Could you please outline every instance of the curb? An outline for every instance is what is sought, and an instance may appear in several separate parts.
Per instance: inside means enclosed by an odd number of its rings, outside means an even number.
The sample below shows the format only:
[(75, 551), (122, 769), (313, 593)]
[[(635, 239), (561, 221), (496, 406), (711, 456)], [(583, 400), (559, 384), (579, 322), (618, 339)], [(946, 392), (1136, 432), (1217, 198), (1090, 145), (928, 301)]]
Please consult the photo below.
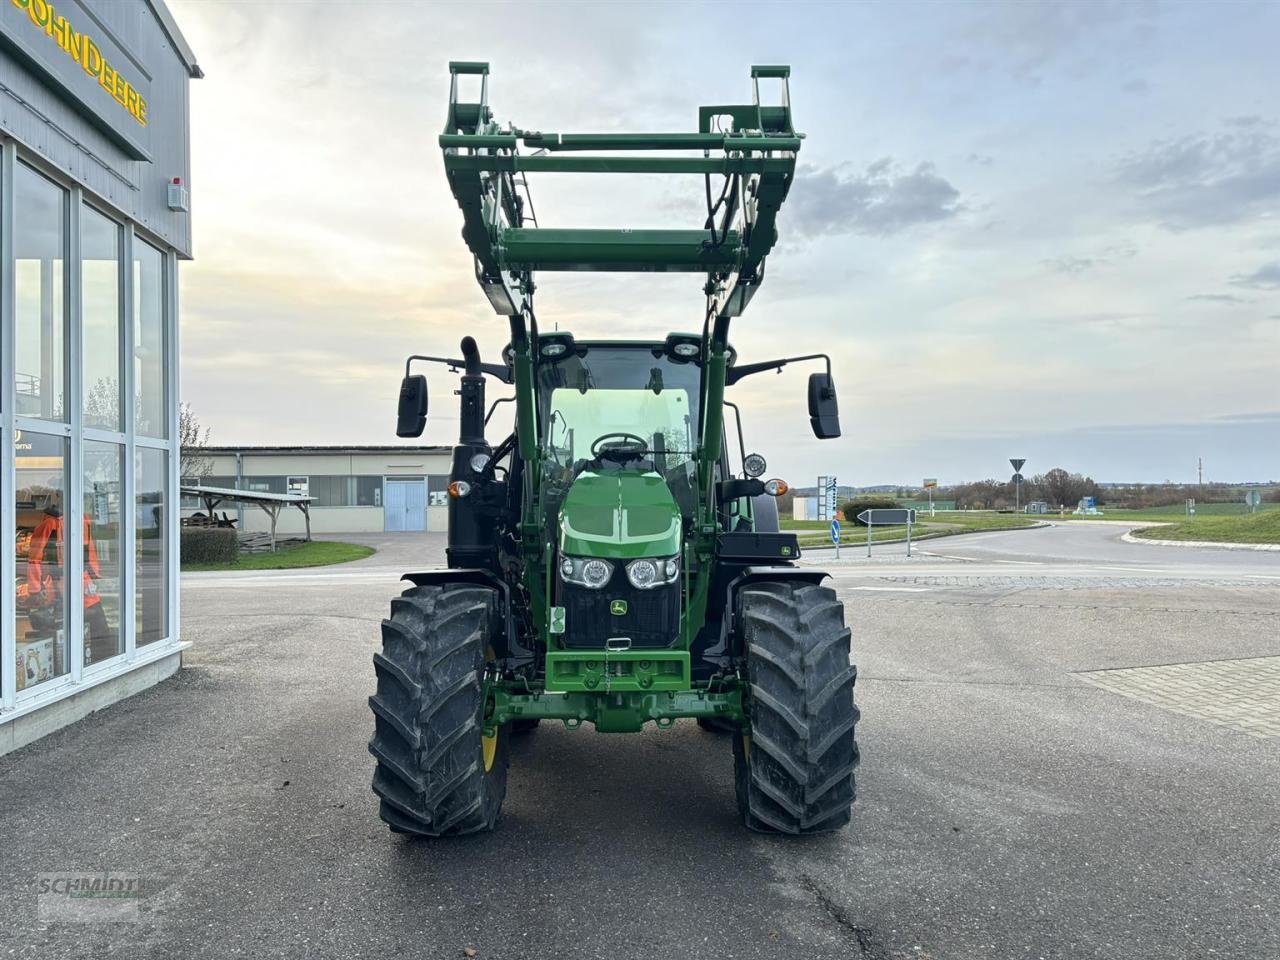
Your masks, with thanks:
[(1199, 541), (1169, 540), (1135, 537), (1132, 532), (1126, 532), (1121, 538), (1124, 542), (1164, 546), (1209, 548), (1231, 550), (1280, 551), (1280, 544), (1261, 543), (1257, 544)]
[[(980, 534), (1014, 532), (1052, 527), (1056, 525), (1047, 521), (1040, 521), (1024, 527), (1003, 528), (945, 533), (934, 533), (912, 536), (911, 541), (913, 545), (926, 540), (959, 537)], [(814, 545), (800, 545), (802, 556), (806, 551), (823, 550), (834, 550), (834, 544), (829, 543)], [(856, 546), (865, 547), (866, 539), (841, 540), (841, 547), (845, 549)], [(905, 536), (895, 539), (873, 540), (873, 545), (900, 544), (907, 542)]]

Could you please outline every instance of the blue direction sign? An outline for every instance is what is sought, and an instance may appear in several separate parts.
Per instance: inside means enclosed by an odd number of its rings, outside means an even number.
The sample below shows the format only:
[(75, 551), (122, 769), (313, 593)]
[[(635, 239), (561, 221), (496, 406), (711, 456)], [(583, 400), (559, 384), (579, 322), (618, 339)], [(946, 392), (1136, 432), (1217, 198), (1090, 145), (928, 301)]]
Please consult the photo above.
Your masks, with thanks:
[(835, 519), (833, 519), (830, 526), (830, 535), (832, 542), (836, 544), (840, 543), (841, 537), (841, 527), (839, 521)]

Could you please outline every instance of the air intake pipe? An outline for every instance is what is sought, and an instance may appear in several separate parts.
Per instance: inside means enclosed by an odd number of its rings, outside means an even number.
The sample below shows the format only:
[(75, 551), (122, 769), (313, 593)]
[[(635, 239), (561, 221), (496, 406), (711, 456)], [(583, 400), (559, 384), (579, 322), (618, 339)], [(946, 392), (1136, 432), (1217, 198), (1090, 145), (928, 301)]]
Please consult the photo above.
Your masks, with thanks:
[(459, 443), (465, 445), (485, 444), (484, 418), (485, 414), (485, 385), (480, 356), (476, 341), (470, 335), (462, 339), (460, 346), (464, 361), (464, 371), (461, 380), (460, 430)]
[(495, 519), (502, 502), (501, 484), (496, 483), (489, 460), (492, 450), (485, 438), (485, 380), (479, 350), (474, 338), (467, 336), (462, 339), (460, 347), (463, 359), (463, 372), (460, 389), (460, 422), (458, 443), (453, 450), (448, 506), (449, 523), (446, 553), (449, 567), (496, 569), (496, 542)]

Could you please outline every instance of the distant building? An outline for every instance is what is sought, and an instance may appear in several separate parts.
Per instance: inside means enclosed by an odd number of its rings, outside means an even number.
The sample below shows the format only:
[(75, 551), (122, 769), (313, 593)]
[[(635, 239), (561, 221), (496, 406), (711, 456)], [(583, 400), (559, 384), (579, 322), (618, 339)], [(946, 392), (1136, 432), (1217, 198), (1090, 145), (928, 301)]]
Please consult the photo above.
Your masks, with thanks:
[[(446, 531), (451, 446), (380, 446), (285, 446), (211, 447), (200, 452), (209, 467), (200, 478), (184, 478), (184, 483), (271, 493), (298, 493), (315, 498), (310, 508), (312, 533), (344, 533)], [(267, 531), (270, 525), (265, 512), (249, 506), (227, 511), (238, 520), (237, 528), (245, 532)], [(281, 514), (276, 532), (285, 536), (303, 533), (304, 517), (292, 509)], [(190, 516), (202, 508), (197, 498), (183, 498), (183, 516)]]
[(814, 496), (795, 496), (792, 500), (793, 520), (818, 520), (818, 498)]

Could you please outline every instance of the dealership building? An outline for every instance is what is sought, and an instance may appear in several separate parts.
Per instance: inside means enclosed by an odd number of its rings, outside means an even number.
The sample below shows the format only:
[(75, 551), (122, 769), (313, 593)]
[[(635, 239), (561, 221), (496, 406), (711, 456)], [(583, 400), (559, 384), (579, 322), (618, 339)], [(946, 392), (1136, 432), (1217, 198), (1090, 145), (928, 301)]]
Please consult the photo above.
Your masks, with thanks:
[(189, 81), (202, 75), (190, 50), (161, 0), (5, 0), (0, 5), (0, 455), (0, 753), (7, 752), (172, 674), (180, 665), (177, 551), (178, 261), (191, 257), (189, 201)]
[[(310, 497), (310, 526), (312, 533), (443, 532), (447, 529), (447, 495), (452, 448), (441, 446), (388, 446), (262, 446), (205, 448), (187, 458), (198, 463), (200, 478), (184, 478), (183, 484), (277, 494), (294, 494)], [(261, 532), (270, 529), (269, 515), (251, 506), (227, 504), (226, 511), (243, 533)], [(276, 533), (287, 537), (304, 533), (306, 518), (296, 510), (280, 512)], [(188, 498), (183, 501), (183, 514), (189, 516), (202, 509), (199, 499)]]

